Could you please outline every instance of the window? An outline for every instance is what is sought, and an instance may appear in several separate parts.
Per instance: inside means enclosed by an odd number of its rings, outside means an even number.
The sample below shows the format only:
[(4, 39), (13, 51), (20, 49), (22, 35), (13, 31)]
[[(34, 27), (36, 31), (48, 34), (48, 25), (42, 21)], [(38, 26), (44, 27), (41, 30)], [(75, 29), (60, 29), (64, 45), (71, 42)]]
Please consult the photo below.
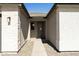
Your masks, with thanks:
[(2, 17), (2, 14), (0, 14), (0, 17)]
[(31, 26), (31, 30), (34, 30), (35, 29), (35, 25), (32, 21)]

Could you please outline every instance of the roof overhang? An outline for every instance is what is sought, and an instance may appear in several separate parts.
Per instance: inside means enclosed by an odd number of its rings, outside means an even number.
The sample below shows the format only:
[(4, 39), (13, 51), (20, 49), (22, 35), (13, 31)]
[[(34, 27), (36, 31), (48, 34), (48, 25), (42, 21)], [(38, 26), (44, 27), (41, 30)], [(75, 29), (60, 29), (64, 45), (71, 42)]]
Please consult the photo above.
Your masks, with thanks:
[(29, 13), (30, 17), (46, 17), (47, 15), (47, 13)]

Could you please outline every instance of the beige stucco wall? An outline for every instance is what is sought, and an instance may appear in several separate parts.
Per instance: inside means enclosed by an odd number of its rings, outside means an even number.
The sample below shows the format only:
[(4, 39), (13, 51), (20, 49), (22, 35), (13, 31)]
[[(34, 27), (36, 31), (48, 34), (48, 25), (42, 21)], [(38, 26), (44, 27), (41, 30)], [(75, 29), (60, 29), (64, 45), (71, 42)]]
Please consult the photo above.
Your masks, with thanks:
[(19, 46), (19, 50), (23, 44), (28, 40), (30, 39), (30, 22), (28, 16), (28, 14), (23, 14), (26, 12), (21, 8), (19, 8), (19, 34), (18, 32), (19, 36), (19, 41), (18, 39)]
[[(0, 4), (1, 8), (2, 19), (1, 20), (1, 52), (10, 51), (18, 51), (18, 44), (17, 46), (18, 42), (17, 44), (18, 40), (18, 32), (17, 34), (18, 30), (18, 5), (16, 4)], [(8, 17), (12, 18), (10, 19), (11, 21), (10, 20), (10, 25), (8, 25), (9, 19), (8, 21)]]
[(58, 5), (59, 7), (59, 25), (60, 29), (59, 27), (60, 35), (60, 39), (59, 44), (60, 42), (59, 46), (59, 48), (60, 46), (59, 51), (79, 51), (79, 46), (78, 48), (79, 42), (79, 4), (62, 4)]
[(79, 46), (78, 48), (79, 42), (79, 25), (78, 27), (79, 23), (79, 5), (77, 4), (59, 4), (55, 6), (58, 8), (56, 9), (55, 7), (55, 10), (52, 10), (47, 19), (47, 37), (50, 42), (53, 43), (54, 46), (60, 51), (79, 51)]
[(46, 26), (47, 30), (47, 38), (58, 50), (59, 48), (59, 33), (58, 26), (59, 28), (58, 20), (58, 16), (59, 12), (58, 14), (58, 9), (55, 8), (55, 10), (52, 10), (50, 14), (48, 15), (47, 20), (47, 28)]

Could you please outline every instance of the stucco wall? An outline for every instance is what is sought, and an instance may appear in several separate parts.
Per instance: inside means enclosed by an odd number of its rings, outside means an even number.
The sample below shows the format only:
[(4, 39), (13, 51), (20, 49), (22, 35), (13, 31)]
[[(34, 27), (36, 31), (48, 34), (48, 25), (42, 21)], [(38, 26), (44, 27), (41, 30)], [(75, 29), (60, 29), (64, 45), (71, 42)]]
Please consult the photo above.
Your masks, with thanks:
[(25, 40), (29, 40), (30, 38), (30, 24), (28, 16), (25, 11), (21, 8), (19, 8), (19, 40), (18, 41), (19, 45), (18, 43), (19, 49), (20, 49), (22, 45), (27, 41)]
[[(15, 4), (2, 4), (1, 7), (2, 5), (1, 10), (2, 10), (2, 14), (1, 27), (2, 25), (1, 30), (1, 35), (2, 33), (1, 38), (1, 46), (2, 44), (1, 49), (2, 52), (7, 51), (17, 51), (18, 49), (18, 44), (17, 46), (18, 42), (17, 44), (18, 40), (18, 6)], [(8, 21), (9, 23), (8, 18), (9, 16), (11, 18), (10, 25), (8, 25)]]
[(59, 50), (62, 51), (79, 51), (79, 45), (78, 47), (79, 43), (79, 5), (60, 5), (59, 8), (60, 6), (59, 15), (59, 24), (60, 30), (59, 28), (60, 32), (60, 39), (59, 44), (60, 42), (59, 47), (60, 47)]
[(79, 23), (79, 5), (73, 5), (75, 4), (69, 5), (71, 4), (67, 5), (69, 4), (59, 4), (55, 6), (59, 7), (56, 9), (55, 7), (55, 10), (51, 11), (51, 12), (48, 17), (47, 20), (47, 39), (52, 43), (53, 43), (54, 46), (60, 51), (79, 51), (79, 46), (78, 48), (79, 42), (79, 25), (78, 27)]
[(58, 22), (58, 13), (57, 9), (53, 10), (52, 10), (47, 19), (47, 38), (58, 50), (59, 48), (59, 41), (58, 34), (59, 36), (58, 27), (59, 27)]

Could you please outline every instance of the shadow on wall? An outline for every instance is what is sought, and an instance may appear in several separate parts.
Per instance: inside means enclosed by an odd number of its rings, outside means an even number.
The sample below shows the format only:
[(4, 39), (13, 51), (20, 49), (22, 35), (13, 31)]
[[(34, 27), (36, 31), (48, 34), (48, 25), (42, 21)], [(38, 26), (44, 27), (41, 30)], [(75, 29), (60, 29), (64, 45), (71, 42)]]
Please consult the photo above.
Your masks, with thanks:
[(25, 20), (21, 19), (20, 22), (21, 20), (21, 28), (24, 40), (26, 40), (28, 36), (29, 25), (29, 21), (27, 20)]
[(19, 39), (18, 43), (19, 49), (23, 46), (27, 39), (29, 39), (29, 29), (30, 23), (29, 18), (27, 14), (25, 14), (24, 10), (21, 8), (20, 7), (19, 12), (20, 10), (19, 15), (20, 13), (19, 18), (20, 16), (19, 21)]
[(1, 17), (0, 20), (0, 54), (1, 52), (1, 45), (2, 47), (1, 42)]
[(60, 52), (50, 41), (45, 39), (41, 39), (41, 40), (43, 44), (47, 44), (47, 45), (52, 47), (52, 49), (53, 47), (56, 52)]

